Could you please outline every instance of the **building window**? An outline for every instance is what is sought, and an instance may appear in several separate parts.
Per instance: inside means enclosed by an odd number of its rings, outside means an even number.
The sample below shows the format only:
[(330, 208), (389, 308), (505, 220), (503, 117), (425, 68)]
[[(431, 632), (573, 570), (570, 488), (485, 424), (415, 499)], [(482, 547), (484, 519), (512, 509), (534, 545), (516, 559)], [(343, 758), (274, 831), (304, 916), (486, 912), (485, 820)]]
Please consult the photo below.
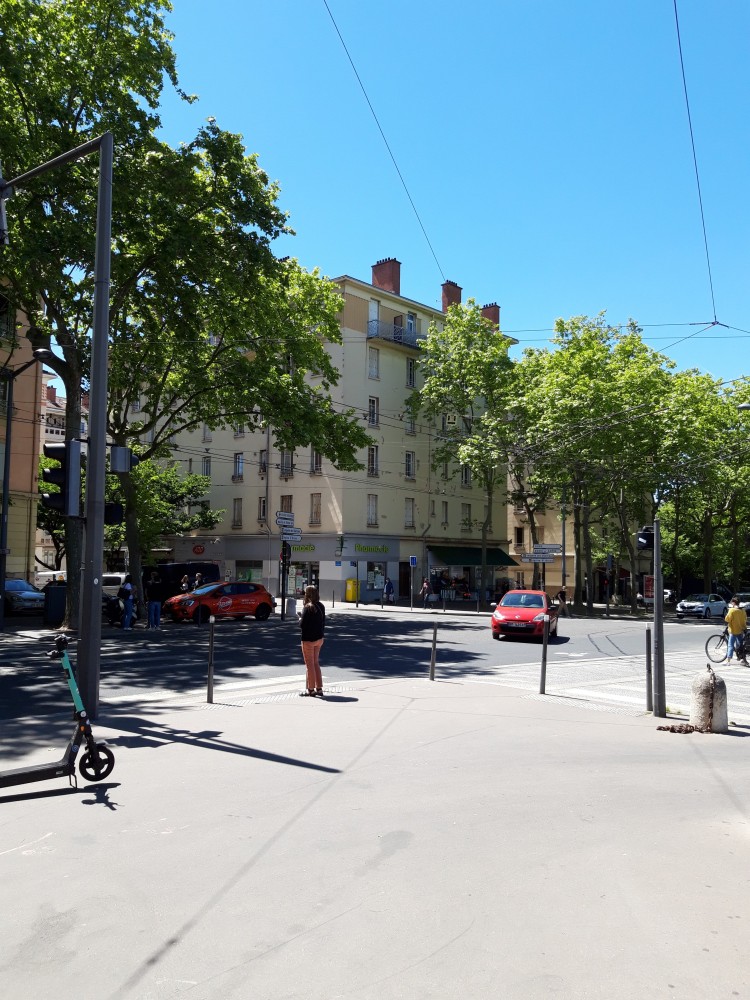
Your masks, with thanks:
[(441, 475), (442, 479), (447, 480), (449, 477), (449, 463), (445, 461), (442, 465), (442, 470)]
[(368, 377), (374, 379), (379, 379), (380, 375), (380, 368), (379, 364), (380, 352), (378, 348), (368, 347)]
[(243, 423), (239, 423), (235, 425), (234, 432), (234, 437), (236, 438), (245, 436), (245, 428)]
[(415, 528), (415, 502), (414, 498), (405, 498), (404, 519), (404, 528)]
[(367, 499), (367, 526), (377, 526), (378, 522), (377, 502), (378, 500), (377, 495), (372, 494), (368, 494)]
[(211, 478), (211, 457), (206, 456), (202, 458), (202, 475)]
[(368, 424), (371, 426), (379, 426), (379, 399), (376, 397), (369, 397), (368, 406)]
[(470, 467), (466, 465), (461, 465), (461, 485), (464, 487), (471, 487), (472, 483), (472, 475)]
[(194, 459), (190, 458), (187, 461), (187, 470), (188, 474), (192, 474), (193, 470), (193, 460)]
[(412, 388), (416, 386), (416, 359), (412, 358), (406, 358), (406, 386)]
[(430, 501), (430, 516), (435, 518), (436, 514), (436, 502), (433, 498)]
[(211, 431), (207, 424), (204, 423), (202, 429), (202, 438), (203, 442), (208, 442), (212, 441), (212, 436)]
[(259, 452), (259, 474), (264, 476), (267, 472), (267, 468), (268, 454), (266, 449), (261, 449)]
[(288, 513), (292, 513), (292, 502), (293, 498), (292, 495), (281, 495), (280, 500), (280, 508), (282, 512)]
[(242, 482), (244, 478), (244, 453), (234, 453), (233, 467), (232, 482)]
[(267, 511), (266, 498), (263, 496), (258, 498), (258, 510), (257, 519), (261, 522), (265, 522), (267, 518)]
[(515, 544), (517, 546), (524, 546), (524, 536), (525, 530), (523, 526), (518, 526), (514, 528)]
[(368, 455), (367, 472), (368, 476), (378, 476), (378, 446), (368, 446)]
[(139, 396), (136, 396), (133, 400), (131, 404), (131, 408), (132, 412), (139, 412), (141, 408), (141, 401)]
[(234, 528), (242, 526), (242, 498), (234, 498), (233, 501), (232, 527)]
[(414, 417), (410, 415), (407, 415), (405, 423), (405, 429), (407, 434), (412, 435), (416, 435), (416, 421)]
[(310, 468), (311, 474), (320, 475), (322, 472), (322, 454), (314, 448), (311, 451), (311, 461)]
[(405, 479), (415, 479), (416, 473), (416, 460), (414, 451), (405, 451)]
[(472, 525), (471, 504), (465, 503), (461, 503), (461, 531), (472, 531)]
[(282, 477), (287, 478), (291, 477), (293, 474), (293, 452), (287, 451), (282, 451), (280, 457), (280, 473)]
[(310, 496), (310, 514), (309, 523), (313, 525), (319, 525), (321, 522), (321, 493), (312, 493)]
[(449, 521), (448, 516), (448, 501), (441, 501), (441, 525), (448, 525)]

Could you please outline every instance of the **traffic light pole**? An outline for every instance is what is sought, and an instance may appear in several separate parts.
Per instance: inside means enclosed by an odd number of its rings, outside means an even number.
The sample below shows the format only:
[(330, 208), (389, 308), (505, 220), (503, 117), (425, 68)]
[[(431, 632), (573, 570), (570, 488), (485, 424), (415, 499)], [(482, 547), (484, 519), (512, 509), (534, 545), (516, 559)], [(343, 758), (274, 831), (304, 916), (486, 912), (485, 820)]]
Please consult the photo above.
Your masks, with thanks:
[(654, 612), (653, 671), (653, 715), (659, 717), (666, 718), (666, 699), (664, 653), (663, 604), (663, 583), (661, 553), (660, 524), (659, 519), (655, 517), (654, 522), (653, 552), (654, 556)]

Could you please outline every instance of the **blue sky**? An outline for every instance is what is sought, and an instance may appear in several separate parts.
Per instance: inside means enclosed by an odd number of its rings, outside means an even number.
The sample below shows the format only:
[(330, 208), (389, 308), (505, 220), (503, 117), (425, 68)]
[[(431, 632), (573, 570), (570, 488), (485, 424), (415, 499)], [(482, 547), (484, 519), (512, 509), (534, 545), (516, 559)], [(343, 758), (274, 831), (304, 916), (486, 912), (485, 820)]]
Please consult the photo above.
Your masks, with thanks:
[[(674, 359), (679, 369), (695, 367), (727, 380), (746, 373), (744, 351), (750, 343), (749, 73), (750, 67), (750, 7), (745, 0), (678, 0), (677, 7), (705, 218), (714, 296), (709, 281), (672, 0), (502, 0), (449, 3), (439, 0), (381, 0), (376, 5), (344, 0), (176, 0), (170, 18), (181, 86), (201, 99), (190, 107), (166, 95), (163, 108), (164, 137), (174, 144), (191, 139), (202, 120), (213, 115), (221, 127), (242, 134), (247, 148), (281, 187), (280, 204), (298, 235), (277, 244), (278, 255), (288, 254), (332, 277), (345, 273), (369, 281), (373, 262), (392, 255), (402, 261), (402, 295), (439, 307), (442, 280), (452, 279), (481, 304), (498, 301), (503, 327), (525, 346), (544, 346), (556, 317), (605, 311), (612, 325), (636, 319), (650, 345)], [(426, 232), (426, 239), (334, 26), (329, 8), (361, 78)]]

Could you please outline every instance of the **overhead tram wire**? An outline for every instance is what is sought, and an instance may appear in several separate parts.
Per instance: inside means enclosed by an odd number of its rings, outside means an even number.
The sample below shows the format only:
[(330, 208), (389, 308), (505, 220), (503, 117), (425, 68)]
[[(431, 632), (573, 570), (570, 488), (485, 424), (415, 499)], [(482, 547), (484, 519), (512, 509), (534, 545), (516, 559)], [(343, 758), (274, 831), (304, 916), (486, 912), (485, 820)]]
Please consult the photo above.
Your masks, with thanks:
[(388, 141), (372, 104), (339, 28), (327, 1), (322, 0), (349, 61), (370, 110), (407, 196), (443, 281), (447, 280), (440, 264), (425, 228)]

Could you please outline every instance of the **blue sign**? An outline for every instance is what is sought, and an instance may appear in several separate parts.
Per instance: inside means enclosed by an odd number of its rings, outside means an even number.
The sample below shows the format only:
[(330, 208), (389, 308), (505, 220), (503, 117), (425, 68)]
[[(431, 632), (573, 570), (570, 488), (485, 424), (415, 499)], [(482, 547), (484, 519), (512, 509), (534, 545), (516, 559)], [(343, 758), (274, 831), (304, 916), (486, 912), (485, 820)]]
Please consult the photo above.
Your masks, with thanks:
[(410, 556), (410, 557), (409, 561), (412, 568), (417, 566), (417, 557), (415, 556)]

